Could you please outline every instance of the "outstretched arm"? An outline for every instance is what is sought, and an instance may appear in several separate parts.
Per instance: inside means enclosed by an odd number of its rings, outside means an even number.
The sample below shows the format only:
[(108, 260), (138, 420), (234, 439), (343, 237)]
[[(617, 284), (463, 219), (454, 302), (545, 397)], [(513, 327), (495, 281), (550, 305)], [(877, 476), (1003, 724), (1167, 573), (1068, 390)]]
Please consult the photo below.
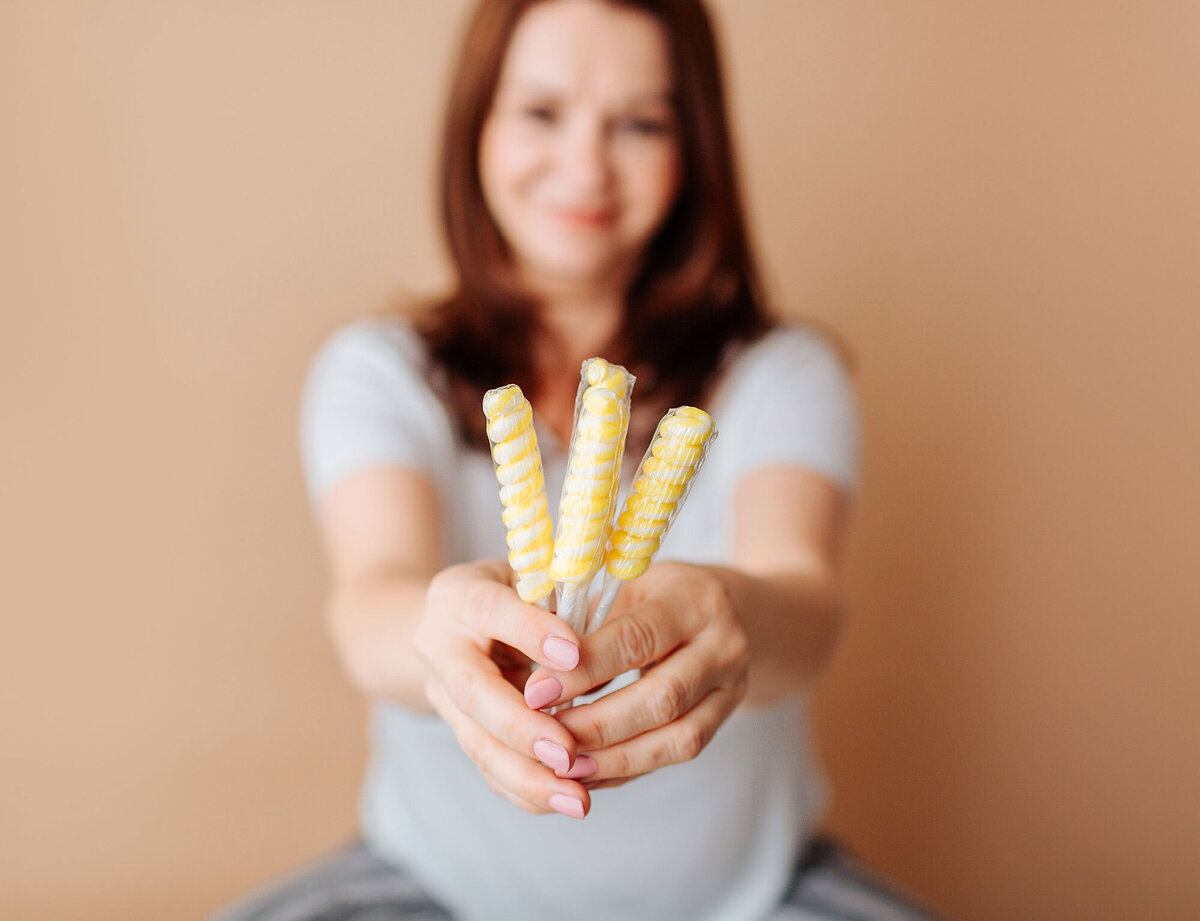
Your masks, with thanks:
[(357, 689), (370, 698), (387, 698), (414, 710), (431, 711), (425, 696), (426, 670), (413, 645), (413, 637), (423, 609), (430, 580), (442, 567), (440, 507), (434, 486), (426, 476), (403, 468), (379, 467), (353, 475), (333, 486), (319, 509), (319, 525), (327, 555), (332, 582), (326, 608), (327, 625), (346, 674)]
[(578, 660), (578, 639), (560, 619), (520, 600), (511, 585), (511, 572), (502, 560), (443, 567), (440, 502), (428, 476), (405, 468), (381, 467), (354, 474), (332, 488), (320, 507), (320, 524), (334, 580), (327, 609), (330, 630), (349, 678), (368, 697), (390, 699), (409, 708), (436, 712), (450, 725), (463, 749), (475, 762), (493, 789), (530, 813), (557, 811), (582, 818), (591, 804), (581, 784), (555, 775), (569, 771), (577, 752), (572, 735), (551, 716), (528, 708), (510, 678), (513, 666), (524, 678), (531, 662), (560, 669), (566, 675)]

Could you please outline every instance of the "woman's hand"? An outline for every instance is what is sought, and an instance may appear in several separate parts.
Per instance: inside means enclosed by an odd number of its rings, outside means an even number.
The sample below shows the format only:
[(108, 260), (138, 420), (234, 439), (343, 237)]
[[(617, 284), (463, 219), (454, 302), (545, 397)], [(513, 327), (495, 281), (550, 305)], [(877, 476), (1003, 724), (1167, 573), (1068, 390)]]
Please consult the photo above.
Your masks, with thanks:
[(426, 696), (433, 708), (452, 728), (461, 747), (480, 769), (492, 789), (529, 813), (559, 812), (582, 819), (590, 807), (588, 794), (578, 781), (564, 777), (575, 764), (576, 744), (569, 731), (552, 716), (528, 707), (518, 688), (534, 662), (555, 670), (555, 675), (570, 676), (579, 660), (578, 639), (561, 619), (521, 601), (510, 584), (511, 572), (501, 560), (447, 567), (431, 580), (414, 639), (416, 651), (427, 667)]
[(715, 570), (678, 563), (659, 563), (624, 588), (618, 600), (620, 607), (596, 633), (586, 639), (581, 666), (571, 670), (539, 670), (532, 675), (524, 691), (528, 707), (542, 707), (577, 697), (631, 669), (643, 669), (641, 679), (594, 702), (558, 713), (557, 718), (574, 738), (580, 754), (571, 773), (591, 788), (618, 785), (651, 771), (696, 757), (746, 694), (751, 646), (729, 593)]

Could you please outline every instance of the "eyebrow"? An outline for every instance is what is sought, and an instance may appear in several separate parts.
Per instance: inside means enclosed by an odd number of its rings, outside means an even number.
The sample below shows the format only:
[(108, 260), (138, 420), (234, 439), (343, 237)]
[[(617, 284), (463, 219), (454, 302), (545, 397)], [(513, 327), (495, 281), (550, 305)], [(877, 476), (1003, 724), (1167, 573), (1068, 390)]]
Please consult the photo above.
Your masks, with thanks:
[[(501, 82), (497, 88), (497, 92), (514, 92), (526, 93), (531, 95), (562, 96), (568, 94), (563, 89), (535, 81), (507, 80)], [(631, 97), (623, 101), (626, 106), (633, 106), (651, 103), (661, 103), (671, 105), (675, 100), (675, 94), (670, 91), (656, 91), (642, 93)]]

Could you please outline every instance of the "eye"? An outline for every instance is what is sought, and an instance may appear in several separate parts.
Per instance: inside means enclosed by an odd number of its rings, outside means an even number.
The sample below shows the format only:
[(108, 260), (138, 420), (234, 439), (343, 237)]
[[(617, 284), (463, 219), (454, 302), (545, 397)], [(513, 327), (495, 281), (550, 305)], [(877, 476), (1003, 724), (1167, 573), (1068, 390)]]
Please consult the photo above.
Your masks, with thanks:
[(615, 126), (619, 132), (648, 137), (668, 135), (674, 130), (673, 122), (669, 118), (640, 116), (624, 118), (618, 121)]
[(550, 125), (556, 122), (558, 118), (558, 109), (550, 104), (538, 103), (523, 105), (520, 110), (520, 114), (526, 119), (537, 124)]

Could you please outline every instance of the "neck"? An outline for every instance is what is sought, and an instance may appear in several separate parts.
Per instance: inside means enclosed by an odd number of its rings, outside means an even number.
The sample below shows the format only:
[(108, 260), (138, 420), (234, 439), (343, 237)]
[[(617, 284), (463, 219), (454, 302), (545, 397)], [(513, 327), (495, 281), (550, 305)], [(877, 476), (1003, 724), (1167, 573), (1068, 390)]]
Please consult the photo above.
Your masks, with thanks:
[(556, 376), (563, 374), (573, 380), (577, 377), (579, 367), (583, 360), (600, 355), (619, 330), (624, 312), (625, 291), (628, 279), (619, 267), (589, 279), (550, 277), (524, 265), (517, 270), (526, 288), (537, 297), (543, 332), (534, 346), (535, 375), (546, 384), (551, 384)]
[(535, 357), (541, 376), (552, 377), (560, 368), (569, 368), (571, 377), (576, 376), (579, 366), (585, 359), (600, 355), (616, 334), (620, 326), (623, 313), (623, 300), (615, 296), (603, 297), (582, 296), (578, 297), (562, 297), (543, 302), (541, 313), (544, 333), (535, 347)]
[(540, 311), (542, 330), (533, 347), (536, 384), (531, 398), (539, 412), (554, 429), (564, 444), (569, 435), (581, 365), (588, 358), (605, 356), (606, 349), (619, 330), (624, 310), (623, 295), (612, 292), (583, 291), (557, 292), (551, 295), (541, 290)]

